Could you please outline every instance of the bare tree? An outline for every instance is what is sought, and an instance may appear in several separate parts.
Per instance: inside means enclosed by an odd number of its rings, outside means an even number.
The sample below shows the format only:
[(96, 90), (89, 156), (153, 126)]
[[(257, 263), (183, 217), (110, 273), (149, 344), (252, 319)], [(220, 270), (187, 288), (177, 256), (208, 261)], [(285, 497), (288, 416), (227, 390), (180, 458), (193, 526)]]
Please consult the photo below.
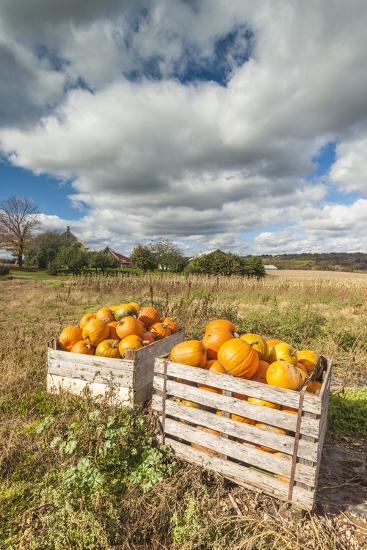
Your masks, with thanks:
[(34, 229), (39, 223), (39, 214), (36, 205), (29, 199), (21, 197), (10, 197), (0, 205), (0, 247), (12, 253), (17, 258), (16, 265), (22, 268), (23, 262), (23, 255), (32, 237), (32, 233)]

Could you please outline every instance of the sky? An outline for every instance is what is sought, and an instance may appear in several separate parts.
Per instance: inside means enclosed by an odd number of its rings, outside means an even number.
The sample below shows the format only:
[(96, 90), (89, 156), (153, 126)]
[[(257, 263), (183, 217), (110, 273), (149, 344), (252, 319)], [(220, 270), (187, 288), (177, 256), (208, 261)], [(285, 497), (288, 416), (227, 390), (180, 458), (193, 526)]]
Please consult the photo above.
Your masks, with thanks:
[(77, 0), (2, 0), (0, 4), (0, 202), (12, 195), (30, 197), (39, 207), (42, 230), (64, 231), (67, 226), (91, 248), (101, 249), (108, 245), (125, 255), (137, 244), (169, 237), (190, 255), (217, 248), (241, 254), (273, 254), (302, 252), (367, 251), (367, 2), (363, 0), (262, 0)]

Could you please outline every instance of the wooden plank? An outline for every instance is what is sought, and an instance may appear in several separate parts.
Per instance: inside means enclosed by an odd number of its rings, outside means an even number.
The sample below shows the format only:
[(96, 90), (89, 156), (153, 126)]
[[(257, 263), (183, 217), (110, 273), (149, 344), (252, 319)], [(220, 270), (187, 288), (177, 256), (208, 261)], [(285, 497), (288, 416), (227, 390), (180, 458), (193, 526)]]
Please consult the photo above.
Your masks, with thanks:
[[(166, 401), (166, 414), (173, 417), (199, 425), (217, 430), (223, 434), (245, 440), (251, 443), (263, 445), (290, 455), (293, 453), (294, 437), (287, 435), (279, 434), (262, 430), (254, 426), (217, 415), (213, 413), (185, 406), (170, 399)], [(304, 441), (299, 444), (298, 456), (309, 459), (316, 463), (318, 447), (317, 443), (311, 443)], [(152, 401), (152, 408), (160, 413), (162, 410), (162, 398), (155, 394)]]
[[(83, 380), (67, 377), (60, 376), (52, 374), (47, 374), (47, 387), (48, 391), (53, 392), (66, 391), (78, 395), (82, 394), (86, 387), (88, 387), (88, 389), (94, 397), (103, 396), (110, 389), (107, 384), (95, 382), (88, 382)], [(114, 402), (128, 405), (132, 405), (132, 391), (130, 388), (118, 386), (120, 387), (115, 388), (114, 398)]]
[[(170, 418), (166, 418), (165, 423), (165, 433), (188, 442), (200, 445), (238, 460), (255, 466), (269, 472), (286, 476), (290, 476), (291, 465), (289, 461), (283, 458), (275, 456), (271, 453), (263, 451), (251, 445), (246, 445), (218, 436), (200, 430), (196, 428)], [(295, 475), (295, 479), (307, 485), (311, 488), (314, 487), (316, 476), (316, 467), (299, 464), (297, 464)]]
[(71, 362), (67, 362), (51, 359), (48, 360), (48, 370), (49, 374), (54, 374), (71, 378), (104, 383), (110, 381), (123, 386), (132, 387), (133, 383), (133, 370), (125, 371), (119, 369), (115, 369), (85, 365), (75, 365)]
[[(269, 401), (281, 405), (286, 405), (293, 408), (298, 408), (299, 396), (299, 392), (268, 385), (254, 381), (241, 379), (230, 375), (223, 375), (210, 372), (206, 370), (177, 363), (168, 362), (168, 376), (175, 377), (198, 383), (216, 387), (220, 389), (226, 390)], [(304, 406), (304, 410), (317, 414), (321, 414), (321, 401), (319, 397), (315, 395), (309, 394), (305, 396)], [(155, 373), (163, 373), (163, 358), (157, 358), (155, 364)]]
[(138, 350), (134, 350), (135, 372), (135, 382), (134, 387), (138, 389), (150, 383), (152, 388), (154, 373), (154, 362), (156, 358), (170, 351), (174, 345), (183, 341), (185, 337), (185, 332), (182, 330), (161, 340), (155, 342)]
[[(182, 383), (169, 380), (167, 382), (167, 394), (189, 400), (202, 405), (232, 413), (281, 428), (294, 432), (296, 428), (296, 416), (282, 411), (249, 403), (245, 401), (207, 391)], [(317, 420), (303, 417), (301, 424), (301, 432), (314, 437), (318, 437), (319, 423)], [(154, 389), (162, 391), (163, 387), (163, 382), (161, 378), (157, 376), (154, 379)]]
[(99, 356), (91, 355), (87, 355), (55, 350), (48, 348), (48, 357), (56, 360), (68, 362), (75, 364), (94, 366), (101, 368), (109, 368), (116, 369), (127, 370), (132, 368), (132, 361), (126, 359), (118, 358), (108, 358)]
[(321, 387), (319, 396), (322, 402), (324, 397), (327, 393), (327, 389), (328, 385), (330, 387), (331, 380), (332, 366), (332, 358), (326, 358), (327, 364), (326, 371), (325, 369)]
[[(253, 490), (258, 489), (265, 493), (282, 500), (287, 500), (288, 485), (272, 476), (263, 473), (252, 468), (237, 464), (233, 462), (209, 455), (177, 441), (171, 438), (167, 437), (166, 441), (173, 449), (178, 457), (189, 462), (214, 471), (233, 481), (238, 484), (249, 488)], [(293, 494), (292, 504), (306, 510), (312, 511), (314, 504), (314, 492), (295, 487)]]

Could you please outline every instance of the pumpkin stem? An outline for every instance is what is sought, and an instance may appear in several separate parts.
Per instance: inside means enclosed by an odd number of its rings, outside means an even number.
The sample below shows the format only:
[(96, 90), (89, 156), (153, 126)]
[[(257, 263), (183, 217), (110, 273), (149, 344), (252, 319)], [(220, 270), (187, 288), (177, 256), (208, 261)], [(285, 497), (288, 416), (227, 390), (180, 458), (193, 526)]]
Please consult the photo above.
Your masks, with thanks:
[(235, 338), (239, 338), (240, 337), (239, 333), (235, 332), (233, 334), (234, 339)]
[(259, 344), (259, 341), (257, 340), (254, 341), (250, 343), (251, 346)]
[(111, 344), (112, 345), (109, 347), (114, 348), (118, 347), (118, 340), (114, 340)]

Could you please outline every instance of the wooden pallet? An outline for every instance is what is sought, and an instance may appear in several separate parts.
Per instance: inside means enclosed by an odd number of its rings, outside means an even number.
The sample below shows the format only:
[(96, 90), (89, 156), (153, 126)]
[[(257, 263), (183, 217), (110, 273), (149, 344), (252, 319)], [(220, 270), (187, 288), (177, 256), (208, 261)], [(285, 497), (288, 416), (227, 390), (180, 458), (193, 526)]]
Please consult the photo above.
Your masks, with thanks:
[[(322, 358), (322, 385), (319, 395), (308, 393), (304, 389), (300, 392), (280, 388), (227, 375), (218, 374), (201, 369), (171, 362), (165, 356), (155, 360), (154, 392), (152, 406), (159, 416), (164, 440), (183, 459), (212, 470), (241, 485), (255, 489), (289, 502), (302, 509), (310, 510), (314, 507), (317, 482), (327, 422), (327, 412), (330, 390), (332, 359)], [(279, 410), (253, 404), (231, 396), (234, 392), (296, 409), (298, 413), (292, 414)], [(287, 435), (265, 431), (253, 425), (230, 419), (231, 413), (287, 430)], [(287, 456), (280, 457), (260, 449), (256, 445), (262, 445), (283, 453)], [(196, 387), (197, 383), (221, 389), (221, 395)], [(179, 401), (186, 400), (199, 404), (201, 408), (192, 408)], [(220, 435), (214, 435), (202, 428), (214, 429)], [(278, 480), (277, 475), (285, 476), (289, 481)], [(221, 416), (215, 413), (222, 411)]]
[(148, 345), (138, 350), (128, 350), (126, 359), (116, 359), (72, 353), (60, 350), (56, 339), (48, 347), (47, 353), (48, 359), (47, 386), (48, 390), (53, 392), (63, 390), (69, 391), (76, 394), (81, 394), (87, 385), (93, 396), (105, 395), (112, 383), (116, 390), (116, 401), (128, 405), (143, 404), (152, 398), (154, 362), (155, 358), (168, 352), (176, 344), (184, 340), (184, 331), (180, 331), (172, 335)]

